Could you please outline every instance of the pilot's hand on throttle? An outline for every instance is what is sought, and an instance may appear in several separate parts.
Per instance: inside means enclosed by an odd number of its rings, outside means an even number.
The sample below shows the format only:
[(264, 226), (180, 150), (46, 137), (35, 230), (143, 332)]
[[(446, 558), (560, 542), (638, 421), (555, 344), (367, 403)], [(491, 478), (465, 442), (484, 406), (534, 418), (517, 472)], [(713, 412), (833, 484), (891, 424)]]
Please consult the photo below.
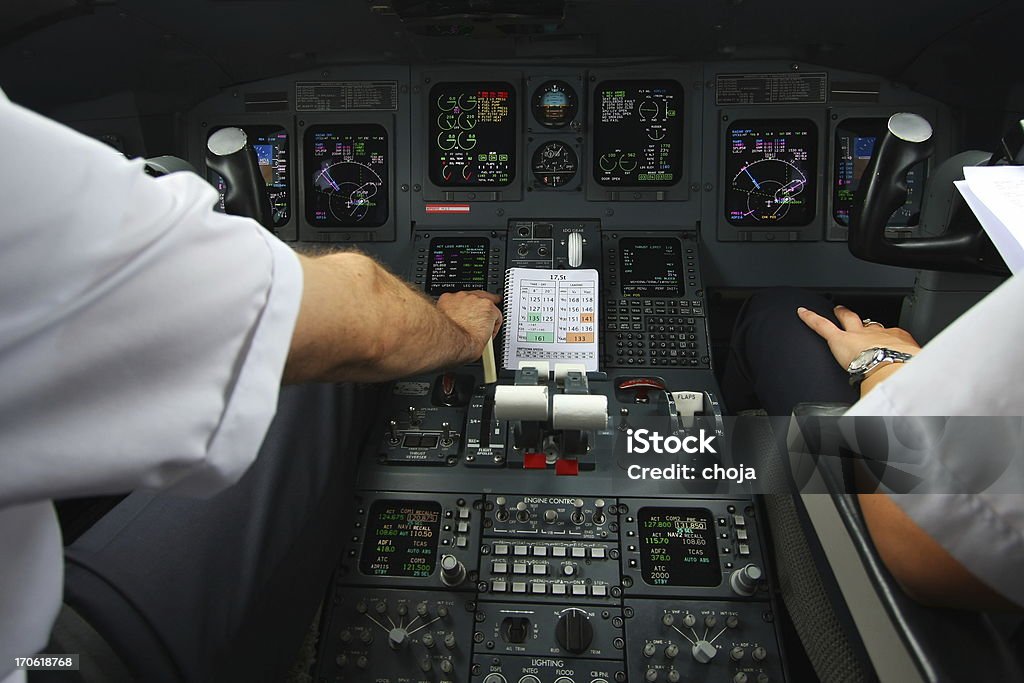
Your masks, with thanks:
[(437, 301), (437, 308), (465, 331), (469, 338), (472, 357), (464, 360), (471, 361), (479, 358), (487, 341), (496, 335), (503, 322), (502, 314), (497, 305), (501, 300), (499, 296), (479, 290), (442, 294)]
[(797, 309), (797, 314), (804, 323), (825, 340), (838, 363), (845, 369), (860, 352), (873, 347), (882, 347), (912, 354), (918, 353), (922, 349), (909, 333), (900, 328), (886, 328), (879, 323), (869, 321), (867, 325), (856, 313), (843, 306), (835, 306), (834, 312), (842, 327), (838, 327), (829, 320), (803, 307)]

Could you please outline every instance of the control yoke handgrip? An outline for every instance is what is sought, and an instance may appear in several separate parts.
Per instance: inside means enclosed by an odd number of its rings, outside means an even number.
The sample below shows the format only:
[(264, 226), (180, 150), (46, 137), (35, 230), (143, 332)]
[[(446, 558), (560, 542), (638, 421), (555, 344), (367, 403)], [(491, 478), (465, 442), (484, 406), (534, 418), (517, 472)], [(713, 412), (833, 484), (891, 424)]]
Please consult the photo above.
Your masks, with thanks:
[[(921, 116), (909, 113), (897, 113), (888, 119), (886, 133), (878, 144), (865, 172), (851, 214), (848, 242), (850, 252), (860, 259), (877, 263), (911, 268), (968, 272), (977, 271), (990, 271), (999, 264), (991, 265), (991, 243), (973, 216), (965, 216), (951, 222), (944, 233), (936, 237), (891, 239), (884, 233), (891, 216), (906, 202), (908, 195), (906, 176), (909, 170), (932, 156), (934, 149), (931, 125)], [(958, 192), (951, 183), (948, 188), (937, 188), (936, 196)]]
[(242, 129), (235, 127), (227, 127), (217, 131), (208, 138), (206, 161), (207, 167), (223, 177), (226, 185), (224, 204), (226, 213), (254, 219), (267, 229), (273, 230), (273, 218), (265, 181), (259, 167), (255, 151), (248, 143), (247, 135)]

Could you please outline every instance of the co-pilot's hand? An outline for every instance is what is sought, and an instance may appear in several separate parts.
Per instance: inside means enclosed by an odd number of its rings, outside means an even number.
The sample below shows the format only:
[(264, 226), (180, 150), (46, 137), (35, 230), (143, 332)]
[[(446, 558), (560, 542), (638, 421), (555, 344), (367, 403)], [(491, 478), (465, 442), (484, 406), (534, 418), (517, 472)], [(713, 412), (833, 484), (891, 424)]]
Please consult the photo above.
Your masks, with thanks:
[(804, 323), (825, 340), (838, 363), (845, 369), (860, 352), (873, 347), (882, 347), (913, 354), (919, 353), (921, 347), (908, 332), (899, 328), (887, 328), (876, 322), (862, 320), (856, 313), (843, 306), (835, 306), (834, 313), (842, 326), (842, 330), (827, 319), (803, 307), (797, 309), (797, 314)]
[(479, 359), (486, 343), (498, 333), (503, 321), (502, 314), (497, 305), (501, 300), (499, 296), (481, 290), (446, 293), (440, 296), (437, 302), (437, 308), (467, 333), (470, 343), (470, 353), (476, 354), (466, 362)]

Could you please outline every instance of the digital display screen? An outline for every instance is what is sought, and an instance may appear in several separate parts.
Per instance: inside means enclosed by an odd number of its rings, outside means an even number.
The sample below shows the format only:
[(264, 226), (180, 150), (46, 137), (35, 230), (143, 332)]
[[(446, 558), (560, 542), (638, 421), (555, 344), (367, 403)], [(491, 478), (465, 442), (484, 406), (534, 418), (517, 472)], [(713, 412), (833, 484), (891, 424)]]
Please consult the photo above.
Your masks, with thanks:
[[(877, 141), (885, 134), (886, 119), (878, 118), (845, 120), (836, 128), (834, 144), (833, 187), (833, 217), (838, 224), (848, 227), (854, 201), (862, 176), (870, 161)], [(926, 169), (924, 161), (908, 171), (905, 181), (908, 189), (907, 201), (889, 219), (888, 225), (894, 227), (910, 227), (919, 223)]]
[(639, 528), (641, 555), (641, 571), (644, 582), (653, 586), (694, 586), (711, 587), (718, 586), (722, 581), (713, 516), (705, 508), (643, 507), (639, 510), (637, 516)]
[(434, 185), (441, 187), (455, 187), (506, 186), (512, 183), (516, 174), (517, 129), (515, 92), (511, 84), (503, 82), (450, 82), (436, 84), (430, 91), (430, 144), (429, 175)]
[(622, 238), (620, 242), (621, 270), (622, 281), (621, 292), (623, 297), (640, 297), (653, 298), (680, 297), (683, 293), (683, 264), (679, 240), (671, 238)]
[(678, 82), (670, 80), (625, 80), (601, 82), (595, 89), (593, 176), (598, 183), (605, 186), (666, 186), (676, 184), (681, 178), (683, 158), (683, 89)]
[[(290, 192), (291, 179), (289, 164), (289, 135), (284, 128), (277, 126), (244, 126), (243, 129), (256, 154), (260, 171), (266, 184), (275, 226), (281, 226), (287, 223), (291, 215)], [(227, 188), (225, 179), (217, 173), (211, 170), (208, 175), (210, 181), (218, 191), (220, 196), (217, 207), (219, 211), (224, 212), (224, 200)], [(211, 135), (220, 128), (211, 131)]]
[(765, 228), (808, 225), (814, 218), (816, 210), (817, 126), (810, 120), (768, 120), (735, 121), (727, 130), (725, 157), (726, 180), (725, 217), (733, 226), (761, 227)]
[(486, 289), (489, 260), (490, 241), (485, 237), (468, 237), (466, 238), (435, 238), (431, 240), (426, 292), (434, 296), (449, 292)]
[(377, 576), (426, 578), (432, 575), (435, 569), (441, 523), (442, 509), (441, 504), (433, 501), (411, 501), (377, 500), (370, 507), (366, 526), (367, 530), (360, 559), (360, 570), (364, 575)]
[(308, 128), (305, 134), (304, 154), (306, 182), (305, 212), (307, 221), (315, 227), (379, 227), (387, 221), (389, 214), (389, 160), (388, 133), (384, 127), (376, 124), (347, 124), (343, 125), (315, 125)]

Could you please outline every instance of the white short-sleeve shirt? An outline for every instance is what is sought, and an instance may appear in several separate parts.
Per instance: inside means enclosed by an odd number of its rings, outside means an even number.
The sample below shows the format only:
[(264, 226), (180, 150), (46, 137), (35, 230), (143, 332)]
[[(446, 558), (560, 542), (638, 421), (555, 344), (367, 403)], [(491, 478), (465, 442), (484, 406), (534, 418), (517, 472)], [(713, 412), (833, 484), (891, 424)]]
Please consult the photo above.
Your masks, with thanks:
[(63, 566), (60, 534), (51, 502), (54, 498), (125, 492), (138, 487), (166, 487), (180, 493), (208, 495), (236, 481), (255, 457), (276, 408), (279, 385), (301, 299), (302, 271), (295, 253), (253, 221), (213, 212), (216, 190), (193, 173), (178, 173), (155, 179), (144, 174), (142, 161), (129, 161), (109, 147), (9, 102), (0, 90), (0, 129), (4, 130), (5, 154), (0, 169), (0, 539), (0, 680), (20, 680), (23, 674), (12, 670), (14, 657), (34, 654), (45, 645), (61, 600)]
[[(1024, 605), (1024, 523), (1024, 437), (1020, 416), (1024, 415), (1024, 277), (1016, 276), (1007, 281), (933, 339), (917, 356), (852, 407), (846, 416), (954, 416), (950, 420), (930, 423), (939, 427), (921, 434), (928, 446), (917, 451), (923, 480), (919, 489), (943, 492), (889, 494), (907, 515), (979, 579), (1018, 605)], [(899, 420), (889, 420), (887, 428), (891, 435)], [(891, 446), (899, 451), (898, 439), (892, 439)]]

